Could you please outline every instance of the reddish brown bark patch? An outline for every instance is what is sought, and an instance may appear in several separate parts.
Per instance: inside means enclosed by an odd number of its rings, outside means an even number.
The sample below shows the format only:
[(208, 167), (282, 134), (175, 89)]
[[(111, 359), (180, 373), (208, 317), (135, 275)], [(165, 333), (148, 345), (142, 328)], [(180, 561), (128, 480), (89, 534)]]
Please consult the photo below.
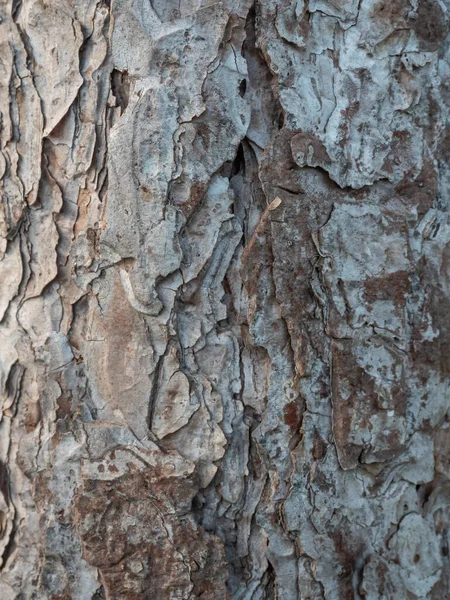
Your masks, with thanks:
[[(137, 600), (143, 598), (150, 600), (169, 600), (174, 597), (200, 597), (205, 600), (227, 597), (226, 586), (227, 572), (222, 543), (219, 539), (205, 532), (188, 514), (190, 503), (197, 489), (190, 476), (174, 476), (169, 465), (165, 468), (151, 467), (139, 472), (128, 473), (115, 479), (87, 479), (75, 499), (76, 526), (82, 542), (84, 559), (99, 569), (107, 597), (111, 600)], [(119, 471), (114, 465), (109, 465), (103, 472)]]
[(292, 431), (296, 431), (298, 426), (299, 420), (299, 413), (297, 404), (294, 402), (290, 402), (284, 406), (284, 422), (289, 426)]
[(391, 301), (395, 306), (400, 307), (405, 306), (406, 296), (409, 290), (409, 275), (407, 271), (397, 271), (382, 277), (372, 277), (364, 281), (364, 297), (369, 304), (375, 301)]

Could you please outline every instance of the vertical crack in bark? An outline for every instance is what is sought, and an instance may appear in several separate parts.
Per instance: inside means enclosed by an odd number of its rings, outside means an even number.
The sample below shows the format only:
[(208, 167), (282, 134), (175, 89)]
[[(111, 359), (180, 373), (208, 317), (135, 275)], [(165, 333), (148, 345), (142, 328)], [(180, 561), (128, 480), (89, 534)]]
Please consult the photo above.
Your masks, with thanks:
[(0, 399), (2, 406), (0, 457), (0, 590), (6, 598), (149, 600), (183, 599), (286, 600), (403, 597), (432, 600), (448, 597), (448, 463), (449, 227), (448, 216), (449, 106), (446, 94), (448, 9), (435, 0), (357, 2), (250, 0), (207, 2), (173, 0), (49, 3), (8, 0), (0, 24), (0, 176), (4, 201), (0, 211)]

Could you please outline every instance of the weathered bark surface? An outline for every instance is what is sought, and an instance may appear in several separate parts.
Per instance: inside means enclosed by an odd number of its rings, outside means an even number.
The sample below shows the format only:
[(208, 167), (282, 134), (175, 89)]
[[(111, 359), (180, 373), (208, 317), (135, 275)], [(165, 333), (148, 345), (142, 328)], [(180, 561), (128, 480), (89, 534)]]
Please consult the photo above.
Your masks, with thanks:
[(0, 216), (0, 329), (2, 416), (0, 427), (1, 599), (44, 600), (137, 599), (268, 600), (421, 599), (440, 600), (449, 597), (450, 430), (448, 426), (450, 354), (450, 225), (448, 215), (450, 180), (450, 68), (448, 3), (443, 0), (117, 0), (0, 0), (0, 171), (3, 198)]

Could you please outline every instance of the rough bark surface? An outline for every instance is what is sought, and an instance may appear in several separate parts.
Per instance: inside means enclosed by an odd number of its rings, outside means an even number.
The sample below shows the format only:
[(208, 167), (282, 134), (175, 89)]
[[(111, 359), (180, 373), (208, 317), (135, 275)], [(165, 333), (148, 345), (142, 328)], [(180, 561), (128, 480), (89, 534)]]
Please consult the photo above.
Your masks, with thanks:
[(171, 599), (234, 600), (442, 600), (449, 597), (450, 428), (448, 424), (450, 359), (450, 221), (450, 93), (449, 4), (444, 0), (27, 0), (0, 0), (0, 168), (2, 199), (0, 218), (0, 379), (2, 410), (0, 429), (0, 595), (3, 600), (167, 600)]

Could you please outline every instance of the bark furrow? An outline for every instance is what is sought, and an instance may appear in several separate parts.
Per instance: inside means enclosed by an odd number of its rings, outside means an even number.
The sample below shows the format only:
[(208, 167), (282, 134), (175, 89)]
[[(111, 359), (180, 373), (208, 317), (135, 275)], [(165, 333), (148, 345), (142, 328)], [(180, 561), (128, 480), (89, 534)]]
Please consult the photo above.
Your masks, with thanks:
[(449, 426), (450, 268), (450, 100), (449, 3), (445, 0), (111, 0), (0, 0), (0, 395), (0, 595), (6, 600), (276, 600), (440, 600), (449, 597), (450, 430)]

